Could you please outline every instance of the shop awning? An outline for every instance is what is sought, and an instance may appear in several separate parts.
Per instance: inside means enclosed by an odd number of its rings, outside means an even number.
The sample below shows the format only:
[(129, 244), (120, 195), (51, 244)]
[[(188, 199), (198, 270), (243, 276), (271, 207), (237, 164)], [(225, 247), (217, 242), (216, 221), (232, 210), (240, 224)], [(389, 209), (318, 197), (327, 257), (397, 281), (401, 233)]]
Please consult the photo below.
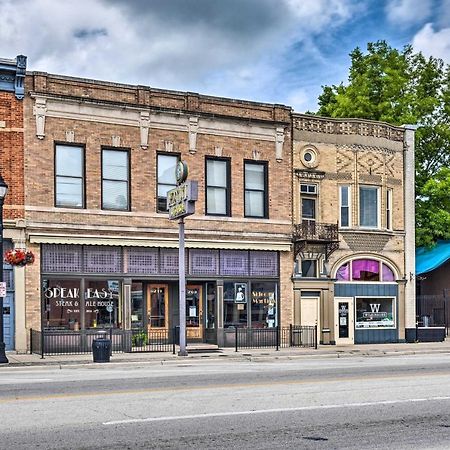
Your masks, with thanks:
[[(62, 235), (31, 234), (29, 238), (31, 243), (46, 244), (61, 244), (94, 245), (120, 246), (143, 247), (178, 248), (178, 238), (166, 238), (162, 239), (142, 238), (137, 237), (131, 238), (125, 238), (113, 236), (92, 236), (80, 235), (76, 236)], [(186, 248), (220, 249), (264, 250), (269, 251), (291, 251), (291, 243), (287, 241), (261, 241), (239, 240), (214, 240), (186, 239)]]
[(441, 266), (449, 260), (450, 260), (450, 240), (439, 240), (433, 248), (420, 247), (416, 249), (416, 275), (420, 275), (431, 271)]

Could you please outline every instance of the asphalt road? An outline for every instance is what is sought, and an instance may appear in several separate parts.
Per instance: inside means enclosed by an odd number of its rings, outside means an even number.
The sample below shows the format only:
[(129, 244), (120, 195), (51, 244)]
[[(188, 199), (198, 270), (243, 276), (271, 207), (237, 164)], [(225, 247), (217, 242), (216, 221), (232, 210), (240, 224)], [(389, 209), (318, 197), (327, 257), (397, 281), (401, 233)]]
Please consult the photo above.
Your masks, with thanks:
[(217, 361), (205, 360), (170, 362), (162, 364), (98, 365), (71, 367), (20, 368), (8, 367), (0, 368), (0, 449), (61, 449), (196, 448), (201, 449), (360, 448), (450, 448), (450, 354), (436, 354), (398, 357), (365, 357), (254, 361)]

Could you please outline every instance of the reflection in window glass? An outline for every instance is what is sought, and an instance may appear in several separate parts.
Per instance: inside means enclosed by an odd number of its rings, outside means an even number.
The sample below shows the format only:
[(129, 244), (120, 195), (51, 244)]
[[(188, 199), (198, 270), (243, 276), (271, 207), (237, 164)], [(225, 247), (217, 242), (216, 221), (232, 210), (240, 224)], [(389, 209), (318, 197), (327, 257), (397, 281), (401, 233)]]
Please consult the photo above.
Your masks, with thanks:
[(128, 152), (121, 150), (103, 150), (102, 167), (102, 209), (127, 210), (129, 209), (128, 201), (129, 197), (129, 181)]
[(131, 329), (143, 329), (144, 324), (143, 319), (144, 307), (143, 282), (133, 282), (131, 286)]
[(228, 186), (228, 161), (222, 160), (207, 159), (206, 162), (207, 197), (206, 214), (229, 215)]
[(77, 280), (44, 280), (44, 284), (43, 293), (45, 305), (43, 313), (43, 321), (45, 329), (62, 330), (68, 330), (79, 331), (81, 322), (80, 283), (80, 279)]
[(228, 327), (232, 326), (239, 327), (246, 327), (247, 325), (248, 306), (247, 289), (247, 284), (240, 282), (225, 282), (223, 287), (224, 291), (224, 327)]
[(348, 262), (339, 267), (338, 271), (337, 269), (336, 277), (338, 281), (350, 281), (350, 263)]
[(59, 145), (56, 146), (55, 161), (55, 198), (56, 206), (75, 207), (83, 207), (84, 172), (83, 149), (79, 147)]
[(391, 282), (395, 281), (395, 277), (394, 273), (387, 265), (383, 264), (382, 265), (382, 273), (383, 281), (387, 282)]
[(266, 205), (267, 199), (266, 174), (267, 167), (265, 164), (245, 163), (244, 172), (245, 170), (245, 217), (267, 217)]
[(360, 200), (360, 226), (365, 227), (370, 227), (374, 228), (378, 227), (378, 187), (367, 187), (360, 187)]
[(276, 287), (276, 283), (270, 282), (257, 282), (259, 283), (252, 282), (251, 289), (251, 327), (256, 328), (274, 328), (277, 324), (277, 308)]
[(157, 154), (157, 172), (158, 170), (157, 179), (158, 184), (157, 191), (157, 195), (158, 199), (157, 204), (157, 210), (160, 212), (167, 212), (167, 192), (177, 186), (176, 181), (176, 168), (179, 158), (177, 155), (173, 155)]
[(85, 328), (120, 328), (122, 324), (120, 286), (119, 280), (86, 280), (85, 285)]
[(366, 259), (360, 259), (352, 261), (352, 277), (353, 281), (380, 281), (380, 262), (376, 260)]
[(356, 298), (356, 328), (395, 328), (395, 306), (393, 298)]
[(302, 276), (305, 277), (316, 277), (317, 275), (317, 269), (316, 271), (317, 265), (317, 261), (315, 260), (302, 260), (301, 265)]

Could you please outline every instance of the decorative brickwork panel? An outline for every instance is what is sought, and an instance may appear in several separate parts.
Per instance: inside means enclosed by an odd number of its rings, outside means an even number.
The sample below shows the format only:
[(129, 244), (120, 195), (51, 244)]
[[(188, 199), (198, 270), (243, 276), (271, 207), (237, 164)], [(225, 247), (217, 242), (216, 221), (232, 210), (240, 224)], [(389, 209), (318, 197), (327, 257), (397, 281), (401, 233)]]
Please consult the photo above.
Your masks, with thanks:
[(159, 258), (159, 252), (157, 248), (138, 248), (132, 247), (125, 249), (125, 272), (131, 274), (158, 274)]
[(45, 273), (77, 273), (82, 272), (82, 246), (78, 245), (48, 244), (42, 244), (42, 271)]
[(84, 271), (88, 273), (122, 273), (122, 252), (120, 247), (85, 246), (84, 251)]
[(348, 245), (352, 251), (382, 252), (384, 248), (389, 240), (389, 235), (366, 233), (341, 233), (344, 240)]
[(247, 251), (233, 250), (220, 250), (220, 275), (241, 276), (247, 276), (249, 271), (249, 267), (248, 261), (249, 255)]
[(189, 250), (189, 273), (192, 275), (219, 275), (219, 250), (194, 249)]
[(253, 276), (272, 276), (270, 277), (278, 276), (278, 256), (277, 252), (269, 251), (250, 251), (250, 275)]

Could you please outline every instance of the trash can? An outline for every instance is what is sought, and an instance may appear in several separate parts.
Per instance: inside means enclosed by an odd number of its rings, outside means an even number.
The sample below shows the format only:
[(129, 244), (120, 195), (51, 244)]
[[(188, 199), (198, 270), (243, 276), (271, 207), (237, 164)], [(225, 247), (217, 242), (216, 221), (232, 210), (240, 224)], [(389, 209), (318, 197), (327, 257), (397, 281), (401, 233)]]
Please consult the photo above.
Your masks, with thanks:
[(99, 336), (93, 340), (92, 346), (93, 354), (93, 362), (103, 363), (104, 362), (110, 362), (111, 346), (111, 340), (107, 338), (106, 332), (102, 333), (99, 333)]

